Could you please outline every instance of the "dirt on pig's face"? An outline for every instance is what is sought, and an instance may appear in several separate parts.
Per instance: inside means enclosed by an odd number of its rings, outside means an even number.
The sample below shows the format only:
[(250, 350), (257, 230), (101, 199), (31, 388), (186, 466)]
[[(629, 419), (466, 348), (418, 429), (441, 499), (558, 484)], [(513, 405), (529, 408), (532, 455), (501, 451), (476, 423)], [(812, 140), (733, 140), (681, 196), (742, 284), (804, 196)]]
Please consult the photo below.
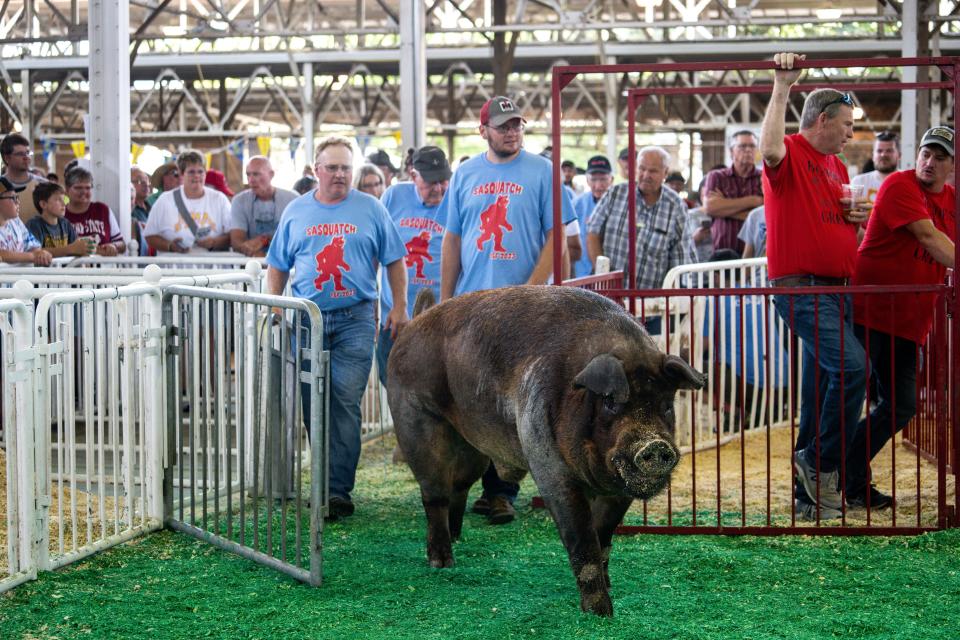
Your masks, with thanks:
[(703, 378), (677, 358), (666, 356), (659, 367), (639, 367), (631, 372), (624, 371), (621, 360), (603, 354), (592, 360), (578, 377), (568, 395), (567, 407), (569, 420), (558, 428), (558, 437), (572, 467), (579, 469), (581, 477), (597, 492), (603, 494), (620, 494), (642, 499), (653, 497), (665, 488), (681, 455), (674, 441), (675, 420), (674, 405), (678, 388), (699, 388)]

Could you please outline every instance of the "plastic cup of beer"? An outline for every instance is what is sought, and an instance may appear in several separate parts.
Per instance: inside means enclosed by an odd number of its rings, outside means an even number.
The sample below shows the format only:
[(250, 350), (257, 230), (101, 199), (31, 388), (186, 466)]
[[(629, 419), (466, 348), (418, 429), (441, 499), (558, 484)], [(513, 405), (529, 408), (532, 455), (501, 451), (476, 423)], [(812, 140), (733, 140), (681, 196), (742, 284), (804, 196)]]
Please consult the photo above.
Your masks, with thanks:
[(863, 202), (866, 196), (866, 185), (852, 184), (843, 184), (841, 201), (845, 210), (850, 211), (856, 208), (858, 203)]
[(99, 244), (99, 240), (98, 236), (92, 235), (88, 236), (84, 236), (83, 239), (87, 244), (87, 249), (89, 254), (94, 254)]

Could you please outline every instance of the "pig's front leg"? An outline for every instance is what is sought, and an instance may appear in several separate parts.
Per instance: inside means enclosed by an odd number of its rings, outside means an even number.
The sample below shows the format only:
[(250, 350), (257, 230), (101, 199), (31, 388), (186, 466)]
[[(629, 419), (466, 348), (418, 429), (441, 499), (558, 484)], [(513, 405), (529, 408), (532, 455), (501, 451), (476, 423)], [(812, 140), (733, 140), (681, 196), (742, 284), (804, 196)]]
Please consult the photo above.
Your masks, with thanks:
[(551, 438), (551, 431), (544, 420), (546, 412), (528, 406), (528, 410), (522, 411), (518, 417), (518, 429), (531, 474), (554, 520), (567, 553), (580, 593), (581, 609), (602, 616), (613, 616), (613, 609), (605, 576), (604, 559), (594, 522), (589, 499), (579, 485), (571, 476)]

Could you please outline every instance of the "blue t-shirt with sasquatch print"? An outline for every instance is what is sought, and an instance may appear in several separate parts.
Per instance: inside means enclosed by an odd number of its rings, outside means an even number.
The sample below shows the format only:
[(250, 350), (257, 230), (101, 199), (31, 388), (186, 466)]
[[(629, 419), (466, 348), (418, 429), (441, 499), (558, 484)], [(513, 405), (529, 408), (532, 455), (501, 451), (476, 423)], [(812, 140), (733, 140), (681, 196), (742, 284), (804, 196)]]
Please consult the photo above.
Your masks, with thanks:
[(373, 197), (352, 189), (344, 200), (334, 205), (326, 205), (317, 201), (310, 192), (292, 201), (285, 210), (270, 246), (266, 261), (270, 266), (285, 272), (296, 269), (291, 286), (294, 296), (312, 300), (323, 312), (348, 307), (362, 302), (376, 300), (376, 263), (388, 265), (404, 257), (406, 252), (395, 224), (380, 201)]
[[(408, 313), (412, 312), (414, 301), (420, 289), (431, 288), (438, 301), (440, 296), (441, 252), (442, 240), (445, 229), (445, 220), (441, 215), (439, 206), (427, 206), (420, 197), (413, 182), (393, 184), (380, 198), (398, 229), (407, 254), (404, 260), (408, 278)], [(381, 322), (384, 322), (393, 305), (392, 290), (384, 282), (381, 288)]]
[[(521, 150), (516, 159), (504, 164), (491, 163), (483, 153), (467, 161), (456, 170), (440, 208), (447, 222), (447, 230), (461, 236), (461, 271), (454, 294), (526, 283), (539, 259), (547, 233), (553, 228), (552, 165), (544, 158)], [(574, 219), (571, 200), (562, 188), (562, 223), (567, 224)]]

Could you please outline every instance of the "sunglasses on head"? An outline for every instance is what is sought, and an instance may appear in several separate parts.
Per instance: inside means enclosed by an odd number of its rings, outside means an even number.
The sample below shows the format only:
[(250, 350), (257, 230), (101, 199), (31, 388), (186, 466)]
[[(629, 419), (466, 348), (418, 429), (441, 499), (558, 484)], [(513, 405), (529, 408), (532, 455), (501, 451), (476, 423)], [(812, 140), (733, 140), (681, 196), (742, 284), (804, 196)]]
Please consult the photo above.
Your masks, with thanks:
[(826, 109), (833, 105), (838, 104), (843, 104), (851, 107), (855, 106), (853, 100), (849, 93), (841, 93), (840, 96), (829, 102), (824, 105), (821, 109), (820, 114), (824, 113)]

